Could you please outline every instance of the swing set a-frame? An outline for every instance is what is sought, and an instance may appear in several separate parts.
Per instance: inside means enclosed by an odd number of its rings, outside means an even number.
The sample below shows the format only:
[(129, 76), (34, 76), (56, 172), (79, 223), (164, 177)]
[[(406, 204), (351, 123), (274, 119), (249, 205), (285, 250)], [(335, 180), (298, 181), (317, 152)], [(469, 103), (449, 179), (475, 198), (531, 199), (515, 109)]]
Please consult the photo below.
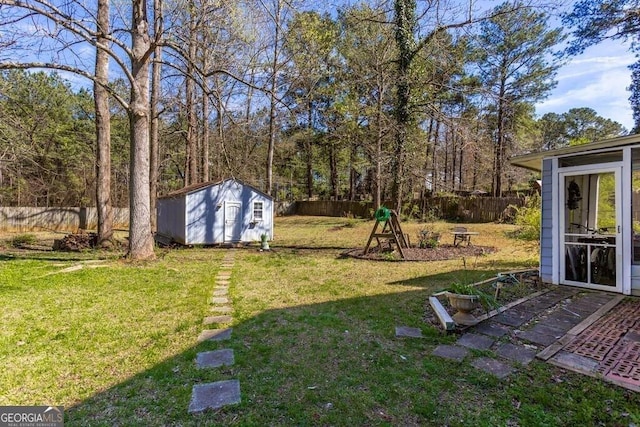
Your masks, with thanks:
[[(397, 213), (393, 210), (382, 207), (380, 207), (375, 213), (376, 222), (369, 237), (367, 244), (364, 249), (363, 254), (367, 254), (374, 239), (378, 242), (376, 247), (382, 248), (384, 244), (388, 245), (390, 249), (393, 249), (393, 244), (397, 245), (398, 251), (403, 259), (405, 259), (404, 249), (410, 248), (401, 228)], [(382, 229), (379, 233), (377, 230), (381, 223), (383, 223)]]

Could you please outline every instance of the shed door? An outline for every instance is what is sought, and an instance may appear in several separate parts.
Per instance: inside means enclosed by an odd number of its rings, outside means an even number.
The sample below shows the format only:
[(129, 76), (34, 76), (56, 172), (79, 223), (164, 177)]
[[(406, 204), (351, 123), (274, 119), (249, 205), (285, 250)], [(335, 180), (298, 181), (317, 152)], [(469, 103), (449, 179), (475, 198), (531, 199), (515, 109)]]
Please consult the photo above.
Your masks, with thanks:
[(585, 170), (560, 174), (561, 188), (561, 236), (561, 245), (563, 252), (561, 259), (561, 280), (565, 283), (595, 289), (622, 292), (621, 219), (620, 198), (621, 168), (614, 168)]
[(237, 242), (241, 240), (242, 226), (242, 206), (240, 202), (225, 201), (225, 223), (224, 230), (225, 242)]

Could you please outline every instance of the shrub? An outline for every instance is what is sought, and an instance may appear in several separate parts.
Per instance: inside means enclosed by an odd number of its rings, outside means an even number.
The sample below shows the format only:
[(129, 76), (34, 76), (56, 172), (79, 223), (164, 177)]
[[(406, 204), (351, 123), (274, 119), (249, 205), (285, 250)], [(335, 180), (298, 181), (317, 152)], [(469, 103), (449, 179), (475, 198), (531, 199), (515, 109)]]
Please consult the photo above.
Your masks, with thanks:
[(437, 233), (424, 229), (418, 234), (419, 243), (418, 244), (419, 248), (435, 248), (439, 246), (441, 234)]
[(519, 229), (516, 233), (516, 237), (526, 240), (539, 240), (541, 228), (541, 200), (540, 196), (536, 195), (529, 198), (523, 207), (516, 208), (515, 224), (521, 227)]
[(14, 237), (11, 241), (12, 246), (18, 248), (24, 245), (32, 245), (36, 243), (37, 241), (36, 236), (32, 234), (22, 234)]

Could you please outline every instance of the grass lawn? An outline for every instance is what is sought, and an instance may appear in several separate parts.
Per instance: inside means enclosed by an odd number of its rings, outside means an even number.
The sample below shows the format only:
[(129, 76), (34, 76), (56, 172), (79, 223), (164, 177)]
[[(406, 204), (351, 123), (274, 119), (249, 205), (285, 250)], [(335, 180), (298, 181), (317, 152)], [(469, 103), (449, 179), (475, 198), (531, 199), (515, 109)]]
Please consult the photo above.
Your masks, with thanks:
[[(0, 405), (65, 405), (66, 425), (434, 425), (627, 425), (640, 423), (640, 395), (597, 380), (568, 372), (536, 360), (502, 381), (472, 368), (468, 362), (455, 363), (430, 355), (436, 345), (454, 341), (423, 321), (428, 295), (457, 279), (483, 279), (502, 271), (537, 266), (537, 247), (508, 237), (512, 225), (468, 224), (470, 230), (480, 232), (473, 243), (498, 248), (498, 252), (475, 259), (428, 262), (378, 262), (339, 257), (342, 250), (365, 245), (373, 223), (369, 221), (311, 217), (277, 218), (273, 252), (257, 252), (256, 247), (236, 250), (230, 290), (234, 311), (233, 335), (229, 341), (196, 343), (203, 317), (211, 315), (208, 302), (225, 249), (200, 248), (158, 251), (158, 260), (135, 265), (101, 254), (16, 253), (0, 252), (0, 362)], [(193, 384), (230, 379), (239, 379), (243, 403), (198, 415), (187, 414)], [(211, 370), (197, 370), (194, 361), (197, 352), (232, 347), (235, 357), (235, 365)], [(396, 339), (393, 333), (397, 324), (422, 328), (424, 339)], [(406, 223), (402, 227), (414, 242), (424, 224)], [(451, 223), (430, 224), (448, 240)]]

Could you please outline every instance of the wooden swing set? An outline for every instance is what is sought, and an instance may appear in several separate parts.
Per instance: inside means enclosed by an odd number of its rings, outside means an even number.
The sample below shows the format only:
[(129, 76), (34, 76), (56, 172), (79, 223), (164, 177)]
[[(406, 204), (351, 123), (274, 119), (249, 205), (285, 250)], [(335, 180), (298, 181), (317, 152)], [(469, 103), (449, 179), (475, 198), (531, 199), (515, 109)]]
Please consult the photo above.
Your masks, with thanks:
[[(380, 207), (375, 213), (376, 222), (369, 237), (367, 244), (364, 249), (363, 254), (367, 254), (374, 239), (377, 241), (377, 247), (382, 248), (383, 244), (388, 244), (390, 249), (393, 249), (393, 244), (397, 245), (398, 251), (403, 259), (405, 259), (404, 249), (409, 248), (409, 245), (401, 228), (397, 213), (393, 210), (382, 207)], [(384, 223), (381, 231), (377, 232), (378, 228), (381, 223)], [(386, 239), (382, 241), (381, 239)]]

